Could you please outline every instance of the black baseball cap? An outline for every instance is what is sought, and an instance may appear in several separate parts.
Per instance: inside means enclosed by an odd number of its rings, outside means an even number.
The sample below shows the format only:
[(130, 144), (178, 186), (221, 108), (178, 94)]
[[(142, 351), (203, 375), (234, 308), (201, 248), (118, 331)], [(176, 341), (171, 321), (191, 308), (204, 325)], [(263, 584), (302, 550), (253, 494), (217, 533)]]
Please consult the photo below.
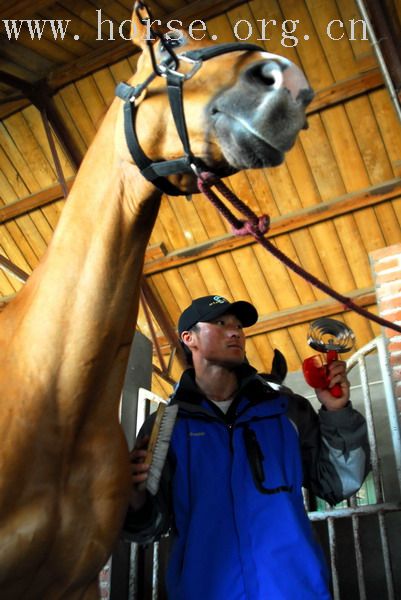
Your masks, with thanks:
[(180, 337), (183, 331), (189, 331), (197, 322), (209, 322), (228, 312), (234, 314), (240, 321), (243, 326), (247, 327), (256, 323), (258, 316), (257, 310), (251, 303), (244, 301), (230, 302), (222, 296), (212, 295), (195, 299), (190, 306), (185, 309), (181, 315), (178, 322), (178, 330)]

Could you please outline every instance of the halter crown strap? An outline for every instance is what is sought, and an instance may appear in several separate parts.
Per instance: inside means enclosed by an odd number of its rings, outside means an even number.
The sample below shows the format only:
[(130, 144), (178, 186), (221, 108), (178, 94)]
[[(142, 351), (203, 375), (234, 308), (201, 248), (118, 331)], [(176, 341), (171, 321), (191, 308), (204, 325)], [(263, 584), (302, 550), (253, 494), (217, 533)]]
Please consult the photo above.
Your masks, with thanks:
[(256, 44), (243, 42), (230, 42), (226, 43), (223, 43), (195, 50), (192, 50), (182, 53), (186, 56), (194, 60), (200, 60), (205, 61), (220, 55), (231, 52), (249, 51), (266, 52), (263, 47)]
[[(161, 64), (143, 83), (134, 87), (124, 82), (117, 85), (115, 94), (125, 102), (124, 109), (124, 128), (127, 144), (132, 157), (139, 168), (142, 175), (156, 186), (159, 190), (170, 195), (183, 195), (182, 191), (168, 181), (167, 176), (180, 173), (191, 173), (205, 169), (205, 166), (200, 159), (194, 156), (191, 151), (183, 104), (183, 83), (186, 78), (172, 66), (174, 62), (170, 55)], [(140, 146), (135, 129), (135, 124), (137, 109), (134, 102), (142, 93), (153, 79), (161, 74), (166, 78), (169, 101), (172, 114), (184, 151), (184, 156), (177, 159), (154, 162), (145, 154)], [(264, 52), (263, 48), (255, 44), (234, 42), (236, 43), (224, 43), (182, 53), (177, 58), (188, 58), (195, 62), (201, 62), (229, 52), (250, 51)]]

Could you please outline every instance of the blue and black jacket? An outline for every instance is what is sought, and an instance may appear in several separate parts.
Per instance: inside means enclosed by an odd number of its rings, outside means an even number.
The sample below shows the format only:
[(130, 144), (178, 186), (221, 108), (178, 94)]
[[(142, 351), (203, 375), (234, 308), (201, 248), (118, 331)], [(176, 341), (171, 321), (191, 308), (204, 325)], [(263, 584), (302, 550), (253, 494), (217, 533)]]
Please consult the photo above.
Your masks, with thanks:
[[(175, 425), (158, 495), (150, 498), (142, 511), (128, 513), (125, 525), (125, 536), (140, 543), (152, 542), (169, 529), (173, 539), (167, 575), (168, 598), (174, 600), (325, 600), (330, 598), (326, 565), (304, 509), (302, 485), (333, 504), (354, 493), (361, 485), (369, 467), (369, 453), (365, 420), (350, 404), (340, 411), (332, 412), (321, 409), (317, 415), (309, 402), (286, 388), (268, 383), (248, 365), (242, 365), (238, 372), (239, 390), (227, 413), (223, 413), (203, 396), (194, 380), (194, 371), (185, 371), (171, 402), (179, 405), (178, 419)], [(146, 435), (152, 423), (152, 417), (145, 424), (139, 435)]]

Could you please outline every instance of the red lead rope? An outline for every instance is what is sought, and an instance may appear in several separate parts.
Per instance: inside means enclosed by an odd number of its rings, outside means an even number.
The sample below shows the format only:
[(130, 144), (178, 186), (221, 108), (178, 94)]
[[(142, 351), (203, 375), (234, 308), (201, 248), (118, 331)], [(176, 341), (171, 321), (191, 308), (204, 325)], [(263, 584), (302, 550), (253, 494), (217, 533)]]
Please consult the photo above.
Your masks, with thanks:
[[(294, 272), (317, 288), (338, 301), (345, 307), (384, 327), (390, 328), (401, 333), (401, 326), (397, 325), (370, 312), (354, 303), (350, 298), (337, 292), (296, 263), (277, 248), (265, 235), (269, 228), (270, 220), (267, 214), (259, 217), (225, 185), (221, 179), (209, 172), (202, 172), (198, 177), (197, 182), (198, 188), (213, 204), (230, 224), (235, 235), (252, 235), (262, 246)], [(214, 186), (223, 197), (233, 205), (235, 209), (245, 216), (245, 221), (238, 219), (210, 187)]]

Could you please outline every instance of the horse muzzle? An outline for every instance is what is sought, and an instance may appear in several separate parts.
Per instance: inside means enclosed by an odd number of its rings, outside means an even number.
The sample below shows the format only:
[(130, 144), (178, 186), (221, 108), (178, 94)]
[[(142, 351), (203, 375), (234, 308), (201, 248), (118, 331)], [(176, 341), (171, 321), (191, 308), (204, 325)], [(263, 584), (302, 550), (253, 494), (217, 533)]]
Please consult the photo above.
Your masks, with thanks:
[(292, 148), (301, 129), (307, 129), (306, 108), (313, 98), (313, 91), (301, 70), (294, 64), (284, 58), (262, 52), (263, 60), (248, 64), (243, 70), (235, 83), (215, 96), (209, 105), (207, 118), (211, 135), (215, 136), (226, 161), (235, 169), (277, 166), (283, 162), (285, 152)]

